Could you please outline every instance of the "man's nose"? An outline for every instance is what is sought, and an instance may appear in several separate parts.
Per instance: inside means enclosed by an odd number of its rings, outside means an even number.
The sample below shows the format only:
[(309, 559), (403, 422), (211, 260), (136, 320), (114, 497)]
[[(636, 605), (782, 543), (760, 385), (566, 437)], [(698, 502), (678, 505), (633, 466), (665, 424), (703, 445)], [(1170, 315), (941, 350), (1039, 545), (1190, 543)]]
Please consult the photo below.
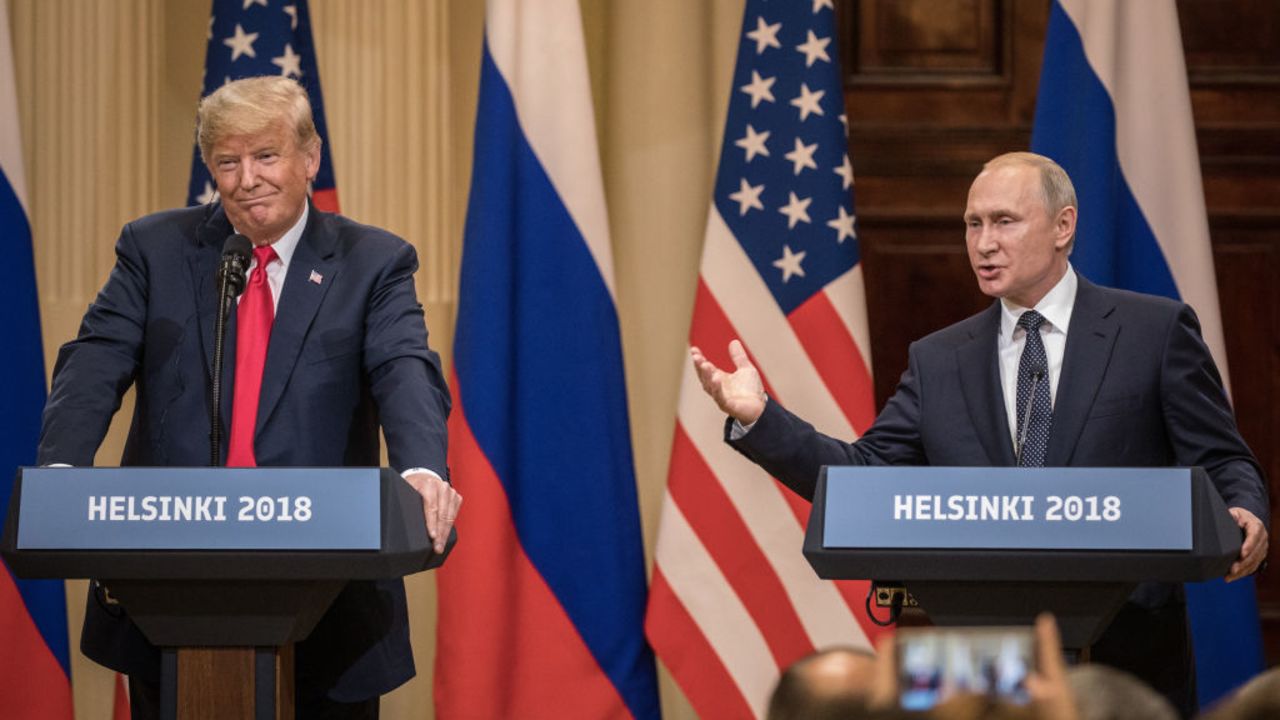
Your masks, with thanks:
[(239, 177), (239, 186), (243, 189), (251, 189), (255, 187), (257, 183), (257, 175), (255, 162), (251, 159), (241, 162)]
[(995, 235), (990, 226), (985, 223), (970, 230), (973, 235), (973, 244), (975, 249), (981, 254), (986, 255), (993, 253), (998, 249), (998, 243), (996, 242)]

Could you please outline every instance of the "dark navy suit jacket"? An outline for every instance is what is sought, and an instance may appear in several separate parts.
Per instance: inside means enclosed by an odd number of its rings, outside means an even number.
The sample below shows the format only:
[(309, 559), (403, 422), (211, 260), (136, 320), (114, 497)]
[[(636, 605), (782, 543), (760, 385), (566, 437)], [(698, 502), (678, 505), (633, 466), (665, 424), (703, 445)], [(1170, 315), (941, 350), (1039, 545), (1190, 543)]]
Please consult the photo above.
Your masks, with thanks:
[[(1229, 507), (1241, 506), (1269, 525), (1268, 496), (1257, 461), (1240, 436), (1219, 375), (1190, 306), (1167, 299), (1097, 286), (1080, 277), (1056, 396), (1046, 462), (1048, 466), (1117, 467), (1204, 466)], [(999, 374), (997, 342), (1001, 311), (998, 300), (989, 309), (911, 344), (908, 366), (896, 391), (870, 429), (854, 444), (827, 437), (771, 400), (750, 433), (730, 443), (805, 498), (812, 498), (821, 465), (1013, 466), (1015, 458)], [(1182, 596), (1176, 586), (1143, 584), (1132, 600), (1152, 608)]]
[[(427, 467), (446, 479), (446, 421), (450, 402), (437, 355), (428, 349), (426, 325), (411, 279), (418, 265), (413, 248), (394, 235), (313, 208), (288, 270), (278, 303), (265, 364), (255, 436), (258, 466), (379, 466), (379, 426), (386, 436), (391, 467)], [(129, 385), (136, 386), (136, 405), (121, 465), (130, 466), (207, 466), (209, 458), (210, 385), (217, 300), (216, 273), (224, 240), (233, 231), (220, 204), (156, 213), (126, 225), (116, 245), (117, 261), (106, 283), (86, 313), (77, 338), (60, 348), (44, 418), (37, 462), (89, 466)], [(409, 679), (414, 673), (402, 582), (350, 582), (309, 638), (297, 648), (298, 681), (325, 687), (332, 699), (349, 702), (382, 694)], [(91, 592), (82, 640), (84, 654), (109, 667), (145, 678), (158, 678), (158, 655), (126, 617)], [(231, 415), (236, 313), (228, 321), (221, 415), (225, 439)]]

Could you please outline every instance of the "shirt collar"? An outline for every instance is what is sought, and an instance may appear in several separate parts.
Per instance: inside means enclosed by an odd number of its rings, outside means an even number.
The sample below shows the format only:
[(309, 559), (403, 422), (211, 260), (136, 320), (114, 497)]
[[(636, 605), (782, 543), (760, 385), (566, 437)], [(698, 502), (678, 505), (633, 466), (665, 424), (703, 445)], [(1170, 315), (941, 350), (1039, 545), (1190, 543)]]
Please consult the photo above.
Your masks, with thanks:
[[(1068, 328), (1078, 288), (1078, 277), (1069, 263), (1067, 270), (1063, 277), (1037, 304), (1034, 309), (1044, 316), (1053, 330), (1059, 331), (1065, 334)], [(1001, 337), (1011, 338), (1021, 315), (1029, 309), (1003, 298), (1000, 302), (1002, 310), (1001, 327)]]
[(305, 202), (299, 218), (283, 236), (271, 245), (275, 251), (282, 267), (287, 268), (305, 229), (309, 214), (309, 202)]

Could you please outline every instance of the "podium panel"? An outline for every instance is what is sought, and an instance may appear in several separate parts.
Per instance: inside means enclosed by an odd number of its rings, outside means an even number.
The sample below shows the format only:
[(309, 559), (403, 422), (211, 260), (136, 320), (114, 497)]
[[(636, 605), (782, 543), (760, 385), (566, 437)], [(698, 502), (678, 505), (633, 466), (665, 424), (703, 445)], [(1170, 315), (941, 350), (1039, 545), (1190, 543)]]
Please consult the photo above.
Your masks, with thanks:
[(1196, 582), (1223, 576), (1239, 553), (1243, 535), (1202, 468), (961, 468), (827, 467), (821, 471), (803, 547), (806, 557), (820, 577), (903, 583), (934, 622), (943, 625), (1029, 624), (1040, 611), (1051, 611), (1059, 618), (1065, 648), (1081, 649), (1092, 645), (1139, 582)]
[(435, 553), (426, 530), (420, 496), (394, 470), (373, 468), (21, 468), (16, 478), (0, 550), (10, 569), (21, 578), (92, 578), (123, 606), (148, 640), (162, 649), (162, 709), (166, 717), (292, 717), (292, 644), (306, 638), (348, 581), (396, 578), (440, 566), (457, 541), (453, 531), (443, 553)]

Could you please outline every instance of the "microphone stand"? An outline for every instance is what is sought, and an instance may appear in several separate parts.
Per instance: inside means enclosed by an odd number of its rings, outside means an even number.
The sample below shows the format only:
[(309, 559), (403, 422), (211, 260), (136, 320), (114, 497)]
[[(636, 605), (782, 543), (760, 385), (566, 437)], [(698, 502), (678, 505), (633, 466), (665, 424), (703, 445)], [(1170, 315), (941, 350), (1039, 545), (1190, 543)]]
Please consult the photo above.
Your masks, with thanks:
[(217, 467), (221, 465), (220, 450), (222, 440), (221, 417), (220, 411), (222, 388), (221, 384), (224, 353), (225, 330), (228, 316), (234, 299), (233, 286), (229, 281), (232, 272), (221, 272), (219, 279), (219, 304), (215, 327), (215, 343), (212, 369), (210, 414), (211, 418), (210, 445), (210, 467)]
[(1031, 386), (1023, 416), (1021, 426), (1022, 426), (1016, 443), (1015, 462), (1015, 467), (1020, 467), (1027, 434), (1029, 427), (1029, 422), (1034, 402), (1034, 398), (1037, 387), (1044, 374), (1044, 370), (1038, 369), (1033, 372), (1033, 382)]

